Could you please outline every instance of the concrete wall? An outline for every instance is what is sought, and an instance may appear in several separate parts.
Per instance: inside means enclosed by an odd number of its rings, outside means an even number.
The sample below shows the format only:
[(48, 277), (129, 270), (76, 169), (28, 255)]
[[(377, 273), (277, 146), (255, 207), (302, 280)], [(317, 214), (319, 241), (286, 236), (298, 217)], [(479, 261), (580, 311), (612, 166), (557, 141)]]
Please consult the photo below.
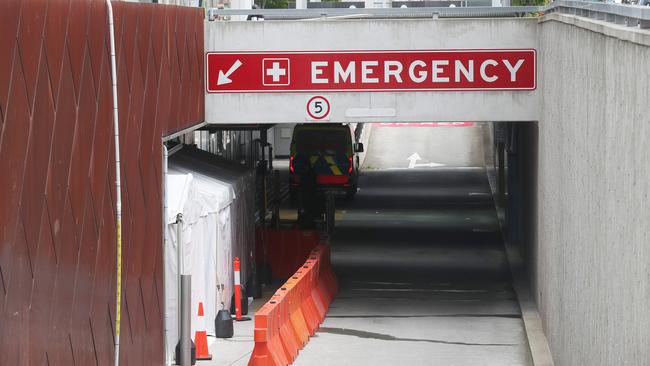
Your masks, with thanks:
[[(537, 20), (533, 18), (510, 18), (506, 19), (405, 19), (326, 21), (206, 22), (205, 51), (255, 51), (387, 50), (493, 49), (534, 49), (537, 45)], [(508, 121), (537, 120), (538, 90), (519, 90), (515, 91), (477, 91), (469, 92), (447, 91), (408, 92), (248, 93), (223, 93), (206, 95), (206, 121), (210, 123), (266, 123), (309, 122), (306, 110), (307, 101), (314, 95), (324, 95), (332, 104), (329, 122), (471, 121)], [(346, 111), (358, 108), (364, 109), (377, 108), (395, 109), (395, 115), (382, 117), (353, 117)]]
[(541, 93), (541, 118), (539, 125), (538, 241), (531, 247), (535, 266), (533, 280), (534, 290), (556, 365), (569, 366), (650, 365), (650, 231), (647, 226), (650, 221), (649, 197), (650, 189), (650, 67), (650, 32), (554, 14), (542, 20), (539, 33), (539, 86)]
[(273, 145), (273, 152), (275, 156), (281, 158), (290, 156), (290, 146), (292, 138), (293, 130), (295, 124), (278, 124), (272, 128), (273, 132), (273, 140), (268, 139)]

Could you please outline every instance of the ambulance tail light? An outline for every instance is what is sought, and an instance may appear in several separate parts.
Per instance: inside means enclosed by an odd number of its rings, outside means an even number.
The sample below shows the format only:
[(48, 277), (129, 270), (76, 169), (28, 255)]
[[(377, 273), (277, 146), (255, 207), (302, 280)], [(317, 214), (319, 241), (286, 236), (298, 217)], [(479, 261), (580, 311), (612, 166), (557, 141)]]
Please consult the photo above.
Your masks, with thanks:
[(290, 156), (290, 165), (289, 167), (290, 171), (292, 174), (295, 173), (294, 164), (294, 156), (292, 156), (294, 155)]
[(353, 157), (351, 156), (349, 157), (348, 158), (349, 164), (348, 173), (352, 174), (353, 170)]

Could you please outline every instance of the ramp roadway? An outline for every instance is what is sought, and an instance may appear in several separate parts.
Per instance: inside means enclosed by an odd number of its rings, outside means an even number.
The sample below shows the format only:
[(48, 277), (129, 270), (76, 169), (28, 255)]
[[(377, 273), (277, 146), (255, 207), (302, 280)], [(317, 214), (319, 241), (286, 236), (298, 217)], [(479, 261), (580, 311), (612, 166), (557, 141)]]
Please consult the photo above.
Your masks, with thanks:
[[(360, 177), (360, 189), (354, 202), (339, 202), (336, 232), (332, 239), (332, 260), (339, 279), (340, 290), (321, 329), (300, 354), (295, 365), (400, 365), (499, 366), (530, 365), (531, 361), (519, 307), (512, 285), (511, 276), (483, 163), (482, 128), (481, 124), (466, 124), (461, 127), (433, 127), (415, 124), (408, 127), (397, 125), (375, 125), (369, 142), (365, 168)], [(413, 165), (408, 158), (415, 153), (420, 157)]]
[(338, 223), (332, 246), (332, 257), (341, 290), (332, 305), (322, 328), (301, 353), (294, 365), (463, 365), (531, 365), (518, 303), (512, 288), (510, 274), (483, 168), (440, 168), (432, 170), (409, 170), (398, 173), (388, 171), (367, 171), (360, 176), (362, 189)]

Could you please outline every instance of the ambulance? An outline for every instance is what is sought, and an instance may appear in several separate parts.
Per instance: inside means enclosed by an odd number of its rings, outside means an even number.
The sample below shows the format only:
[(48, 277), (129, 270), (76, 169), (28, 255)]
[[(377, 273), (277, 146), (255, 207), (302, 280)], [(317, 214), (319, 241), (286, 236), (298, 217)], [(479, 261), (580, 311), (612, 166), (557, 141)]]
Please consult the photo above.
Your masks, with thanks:
[(290, 191), (293, 199), (309, 184), (315, 185), (319, 191), (332, 190), (344, 192), (348, 198), (353, 198), (357, 191), (359, 168), (359, 160), (358, 153), (363, 152), (363, 144), (354, 142), (354, 134), (349, 124), (299, 124), (294, 128), (290, 150), (290, 159), (289, 163), (290, 177)]

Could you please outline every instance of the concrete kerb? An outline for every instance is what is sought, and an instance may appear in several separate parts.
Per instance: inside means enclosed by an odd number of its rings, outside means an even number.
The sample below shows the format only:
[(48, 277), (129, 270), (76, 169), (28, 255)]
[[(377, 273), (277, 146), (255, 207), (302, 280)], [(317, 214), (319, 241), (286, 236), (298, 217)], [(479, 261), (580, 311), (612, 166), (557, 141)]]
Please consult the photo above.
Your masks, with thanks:
[(513, 280), (513, 287), (517, 296), (527, 341), (534, 366), (554, 366), (554, 363), (536, 303), (530, 291), (527, 274), (525, 270), (523, 260), (519, 252), (511, 244), (507, 242), (503, 233), (504, 224), (503, 220), (504, 216), (499, 214), (496, 197), (493, 194), (494, 203), (497, 208), (497, 214), (500, 230), (506, 253), (507, 259)]
[(528, 276), (525, 270), (523, 260), (519, 252), (514, 246), (507, 242), (503, 231), (504, 225), (503, 220), (504, 216), (499, 214), (499, 210), (496, 198), (493, 196), (495, 207), (497, 207), (497, 213), (500, 230), (506, 253), (507, 259), (513, 280), (513, 287), (517, 296), (527, 341), (534, 366), (554, 366), (552, 355), (543, 327), (542, 321), (535, 301), (530, 291), (528, 280)]
[(513, 279), (513, 285), (518, 301), (529, 347), (534, 366), (554, 366), (554, 363), (536, 303), (531, 293), (527, 280), (527, 276), (521, 256), (515, 247), (505, 242), (506, 253)]
[[(500, 211), (496, 196), (492, 194), (502, 238), (506, 252), (507, 259), (513, 280), (513, 287), (517, 296), (527, 341), (533, 364), (533, 366), (555, 366), (547, 339), (545, 335), (541, 318), (534, 298), (530, 291), (528, 280), (528, 276), (525, 270), (523, 260), (519, 252), (514, 246), (507, 242), (504, 233), (504, 216)], [(494, 185), (496, 183), (486, 166), (486, 172), (489, 184), (492, 192), (496, 192)]]

